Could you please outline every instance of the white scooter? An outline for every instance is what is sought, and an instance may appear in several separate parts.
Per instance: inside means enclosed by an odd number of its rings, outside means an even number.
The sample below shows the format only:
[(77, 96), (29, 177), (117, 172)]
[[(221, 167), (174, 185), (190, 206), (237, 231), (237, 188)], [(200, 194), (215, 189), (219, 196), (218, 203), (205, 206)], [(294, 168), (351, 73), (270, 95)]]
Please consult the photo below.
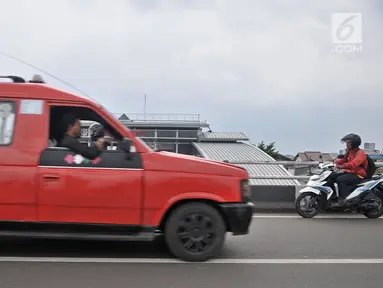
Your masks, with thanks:
[(305, 218), (313, 218), (322, 211), (327, 212), (355, 212), (360, 213), (369, 218), (378, 218), (383, 215), (383, 185), (381, 184), (383, 181), (383, 175), (375, 176), (370, 179), (362, 181), (362, 183), (355, 185), (355, 189), (346, 199), (345, 205), (342, 207), (334, 207), (334, 198), (339, 197), (339, 192), (335, 183), (335, 192), (330, 186), (329, 176), (334, 172), (336, 165), (332, 163), (320, 163), (319, 166), (320, 170), (311, 177), (306, 185), (308, 185), (299, 191), (299, 195), (296, 200), (296, 209), (298, 214)]

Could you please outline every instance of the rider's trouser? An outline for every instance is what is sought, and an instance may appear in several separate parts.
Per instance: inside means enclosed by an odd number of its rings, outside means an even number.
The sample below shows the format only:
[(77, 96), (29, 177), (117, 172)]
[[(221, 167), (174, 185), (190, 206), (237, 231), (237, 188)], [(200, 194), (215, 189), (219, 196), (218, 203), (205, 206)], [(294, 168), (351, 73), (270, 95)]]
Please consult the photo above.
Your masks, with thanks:
[(351, 173), (332, 173), (329, 178), (333, 183), (337, 183), (339, 191), (339, 194), (340, 198), (346, 198), (352, 191), (354, 187), (355, 189), (355, 185), (359, 184), (362, 180), (360, 177), (355, 174)]

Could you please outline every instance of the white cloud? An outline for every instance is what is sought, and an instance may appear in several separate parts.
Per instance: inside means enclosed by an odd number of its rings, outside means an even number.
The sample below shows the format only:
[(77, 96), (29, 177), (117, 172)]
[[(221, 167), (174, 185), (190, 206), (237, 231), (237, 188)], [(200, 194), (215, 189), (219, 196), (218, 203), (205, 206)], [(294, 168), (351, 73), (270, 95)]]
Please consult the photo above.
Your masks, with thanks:
[[(248, 108), (283, 104), (298, 109), (303, 106), (324, 105), (344, 105), (345, 101), (362, 93), (365, 103), (382, 103), (380, 93), (383, 87), (381, 72), (383, 61), (381, 50), (383, 42), (381, 30), (383, 26), (382, 10), (378, 1), (336, 0), (309, 1), (299, 0), (292, 1), (272, 0), (259, 1), (249, 0), (152, 1), (140, 0), (129, 1), (79, 0), (15, 0), (2, 3), (0, 14), (0, 49), (47, 70), (79, 87), (98, 98), (109, 107), (130, 110), (136, 99), (130, 99), (130, 107), (124, 108), (120, 102), (129, 95), (151, 94), (163, 102), (155, 107), (165, 106), (168, 112), (184, 112), (169, 103), (175, 97), (177, 105), (189, 100), (215, 102), (232, 107), (233, 113), (240, 115), (243, 104)], [(363, 12), (363, 50), (361, 54), (344, 55), (332, 53), (330, 30), (331, 12)], [(32, 69), (1, 56), (0, 63), (3, 73), (13, 73), (28, 76), (34, 73)], [(61, 84), (49, 79), (52, 84), (67, 88)]]
[[(311, 101), (308, 94), (331, 86), (333, 91), (346, 94), (348, 89), (370, 87), (381, 88), (381, 82), (373, 65), (382, 61), (379, 49), (369, 49), (383, 40), (376, 37), (376, 31), (382, 23), (370, 0), (362, 5), (357, 1), (261, 1), (191, 1), (189, 5), (181, 1), (108, 1), (84, 1), (47, 0), (23, 1), (14, 0), (3, 4), (0, 14), (0, 25), (8, 28), (2, 32), (0, 40), (1, 48), (40, 66), (47, 67), (67, 77), (92, 79), (108, 72), (119, 74), (119, 81), (124, 80), (133, 84), (135, 80), (156, 81), (162, 81), (165, 87), (180, 80), (200, 85), (201, 91), (206, 86), (223, 84), (239, 90), (245, 89), (240, 95), (247, 98), (257, 95), (255, 104), (266, 103), (284, 99), (298, 103), (303, 100)], [(364, 10), (365, 23), (374, 18), (374, 29), (366, 30), (366, 48), (362, 55), (341, 55), (331, 53), (329, 25), (329, 12), (350, 9)], [(264, 95), (258, 95), (258, 86), (265, 87)]]

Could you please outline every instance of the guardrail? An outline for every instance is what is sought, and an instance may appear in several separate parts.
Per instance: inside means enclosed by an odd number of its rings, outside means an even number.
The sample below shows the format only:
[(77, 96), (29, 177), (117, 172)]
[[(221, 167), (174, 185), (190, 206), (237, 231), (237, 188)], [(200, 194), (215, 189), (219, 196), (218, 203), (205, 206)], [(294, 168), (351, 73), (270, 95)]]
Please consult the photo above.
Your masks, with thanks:
[(280, 180), (307, 180), (312, 176), (288, 176), (264, 175), (258, 176), (253, 175), (249, 175), (249, 179), (263, 179)]
[[(223, 160), (223, 162), (235, 165), (243, 165), (247, 164), (256, 165), (271, 165), (296, 166), (316, 166), (323, 162), (313, 161), (300, 162), (290, 161), (235, 161)], [(274, 175), (249, 175), (249, 179), (263, 179), (286, 180), (307, 180), (312, 176), (302, 176), (304, 175), (297, 176), (293, 175), (289, 176), (289, 175), (284, 176)], [(376, 167), (383, 167), (383, 162), (375, 162)]]
[[(292, 161), (235, 161), (223, 160), (223, 162), (232, 164), (237, 165), (235, 164), (240, 164), (269, 165), (275, 165), (294, 166), (314, 166), (318, 165), (324, 162), (312, 161), (304, 161), (300, 162)], [(383, 162), (375, 162), (376, 167), (383, 167)]]
[(320, 162), (312, 161), (303, 162), (287, 161), (235, 161), (223, 160), (223, 162), (232, 164), (236, 165), (237, 164), (246, 164), (265, 165), (276, 165), (295, 166), (315, 166), (320, 164)]

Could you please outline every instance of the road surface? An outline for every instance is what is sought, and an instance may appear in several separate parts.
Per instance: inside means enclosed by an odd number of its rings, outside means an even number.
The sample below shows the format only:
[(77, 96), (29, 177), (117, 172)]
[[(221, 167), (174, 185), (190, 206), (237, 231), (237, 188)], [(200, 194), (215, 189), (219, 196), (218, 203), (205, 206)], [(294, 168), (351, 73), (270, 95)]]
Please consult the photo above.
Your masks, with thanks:
[(304, 219), (291, 215), (272, 215), (267, 214), (254, 216), (250, 235), (237, 237), (229, 236), (223, 253), (220, 258), (208, 263), (193, 264), (180, 262), (172, 257), (160, 244), (80, 241), (26, 240), (1, 240), (0, 245), (0, 288), (25, 287), (54, 288), (69, 287), (93, 288), (104, 287), (153, 287), (160, 288), (231, 287), (293, 288), (300, 287), (320, 288), (383, 287), (383, 219), (372, 220), (361, 217), (346, 216), (338, 217), (327, 216), (316, 219)]

